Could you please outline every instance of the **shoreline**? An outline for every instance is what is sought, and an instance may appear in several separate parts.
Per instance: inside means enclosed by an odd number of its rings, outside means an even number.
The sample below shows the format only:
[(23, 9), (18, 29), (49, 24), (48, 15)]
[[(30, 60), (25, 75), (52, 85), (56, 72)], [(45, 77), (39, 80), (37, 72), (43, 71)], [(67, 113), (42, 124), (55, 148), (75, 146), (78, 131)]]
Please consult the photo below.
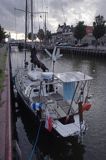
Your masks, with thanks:
[(3, 82), (5, 78), (5, 72), (6, 64), (7, 54), (6, 47), (2, 47), (1, 49), (0, 47), (0, 100), (1, 98), (1, 94), (3, 90), (3, 85), (4, 87)]
[(2, 89), (0, 89), (0, 97), (1, 95), (0, 104), (0, 132), (1, 130), (0, 135), (0, 160), (4, 159), (11, 160), (12, 158), (12, 135), (11, 124), (12, 126), (11, 119), (11, 104), (10, 93), (11, 95), (10, 90), (10, 78), (9, 61), (9, 56), (6, 54), (8, 53), (6, 49), (6, 47), (2, 47), (4, 48), (0, 48), (0, 66), (3, 72), (3, 76), (1, 80)]

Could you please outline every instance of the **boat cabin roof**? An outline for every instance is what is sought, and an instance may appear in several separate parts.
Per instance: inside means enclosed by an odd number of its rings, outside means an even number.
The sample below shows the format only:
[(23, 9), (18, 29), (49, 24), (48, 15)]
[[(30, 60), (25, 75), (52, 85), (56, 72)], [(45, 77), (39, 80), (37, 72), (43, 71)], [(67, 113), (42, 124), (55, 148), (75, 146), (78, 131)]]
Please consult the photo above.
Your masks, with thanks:
[(63, 73), (55, 73), (54, 75), (60, 80), (64, 83), (67, 82), (67, 83), (70, 82), (74, 82), (83, 81), (92, 80), (92, 77), (85, 74), (81, 72), (67, 72)]

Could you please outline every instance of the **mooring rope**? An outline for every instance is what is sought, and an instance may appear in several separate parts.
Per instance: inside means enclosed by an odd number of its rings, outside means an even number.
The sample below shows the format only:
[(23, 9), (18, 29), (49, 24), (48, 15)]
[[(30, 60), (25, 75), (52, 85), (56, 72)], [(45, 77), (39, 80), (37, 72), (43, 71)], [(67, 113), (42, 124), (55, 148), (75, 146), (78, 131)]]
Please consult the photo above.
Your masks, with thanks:
[(32, 160), (33, 155), (36, 148), (39, 137), (39, 135), (41, 127), (42, 122), (41, 121), (38, 129), (38, 131), (37, 136), (35, 142), (31, 153), (28, 159), (28, 160)]

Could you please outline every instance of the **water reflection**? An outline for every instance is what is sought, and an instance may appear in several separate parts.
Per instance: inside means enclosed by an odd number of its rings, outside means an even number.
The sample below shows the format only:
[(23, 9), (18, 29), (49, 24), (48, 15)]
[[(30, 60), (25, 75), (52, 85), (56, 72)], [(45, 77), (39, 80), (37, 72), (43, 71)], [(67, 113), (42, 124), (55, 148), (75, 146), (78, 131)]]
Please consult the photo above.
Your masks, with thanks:
[[(34, 156), (36, 156), (36, 159), (39, 160), (74, 160), (83, 160), (83, 155), (85, 151), (85, 147), (84, 146), (79, 144), (75, 142), (76, 143), (71, 144), (70, 141), (63, 141), (60, 139), (51, 134), (50, 134), (45, 130), (41, 130), (39, 136), (38, 142), (34, 152)], [(23, 123), (24, 129), (25, 132), (29, 141), (32, 146), (30, 149), (30, 151), (31, 151), (33, 147), (36, 140), (37, 135), (38, 131), (38, 127), (35, 121), (36, 121), (35, 118), (31, 112), (25, 108), (23, 106), (22, 102), (18, 104), (19, 106), (18, 112), (17, 113), (17, 117), (20, 118), (22, 123)], [(25, 145), (27, 144), (22, 144)], [(30, 157), (30, 152), (29, 155)]]
[[(37, 159), (42, 159), (59, 160), (64, 159), (69, 160), (67, 159), (78, 160), (101, 160), (99, 159), (105, 160), (106, 158), (106, 149), (105, 151), (106, 145), (106, 99), (106, 60), (101, 58), (101, 59), (94, 57), (88, 57), (65, 55), (57, 62), (56, 61), (55, 70), (56, 72), (73, 71), (81, 71), (93, 77), (93, 82), (90, 93), (94, 93), (94, 99), (93, 106), (90, 111), (85, 113), (85, 119), (87, 122), (89, 128), (85, 136), (84, 137), (84, 144), (86, 144), (86, 149), (85, 146), (82, 147), (75, 144), (72, 147), (70, 144), (64, 143), (60, 141), (52, 136), (51, 137), (46, 134), (41, 132), (39, 141), (38, 146), (37, 154)], [(26, 113), (26, 110), (22, 110), (23, 107), (20, 103), (21, 109), (17, 109), (17, 118), (16, 127), (18, 135), (19, 143), (23, 155), (23, 159), (28, 159), (32, 149), (36, 136), (37, 129), (35, 123), (34, 122), (33, 116)], [(14, 51), (11, 54), (13, 70), (18, 66), (21, 65), (24, 60), (24, 55), (21, 51), (21, 53)], [(46, 59), (48, 58), (48, 57), (42, 54), (39, 54), (39, 57), (48, 68), (50, 68), (51, 61)], [(30, 55), (31, 54), (27, 53), (27, 60), (30, 61)]]

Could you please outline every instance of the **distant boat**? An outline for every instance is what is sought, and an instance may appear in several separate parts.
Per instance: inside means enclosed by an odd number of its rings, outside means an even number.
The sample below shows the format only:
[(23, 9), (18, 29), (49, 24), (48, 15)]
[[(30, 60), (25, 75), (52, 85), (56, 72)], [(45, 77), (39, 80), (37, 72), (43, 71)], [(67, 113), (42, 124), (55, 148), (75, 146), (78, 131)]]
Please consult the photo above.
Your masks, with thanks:
[(19, 51), (23, 51), (24, 47), (24, 44), (23, 43), (19, 43), (18, 46)]

